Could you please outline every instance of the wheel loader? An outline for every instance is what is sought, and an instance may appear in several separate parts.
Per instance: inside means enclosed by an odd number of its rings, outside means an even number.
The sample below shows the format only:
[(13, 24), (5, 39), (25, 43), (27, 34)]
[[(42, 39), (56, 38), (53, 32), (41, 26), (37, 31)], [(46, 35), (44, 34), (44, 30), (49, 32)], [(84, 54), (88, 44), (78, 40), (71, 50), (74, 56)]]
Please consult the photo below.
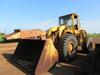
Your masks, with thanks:
[(79, 16), (75, 13), (71, 13), (73, 14), (70, 14), (59, 17), (59, 26), (56, 26), (51, 28), (46, 31), (46, 39), (44, 40), (40, 39), (34, 40), (34, 38), (29, 39), (25, 39), (25, 38), (20, 40), (15, 52), (14, 53), (13, 58), (12, 56), (13, 61), (17, 63), (19, 65), (25, 69), (29, 72), (30, 72), (31, 75), (47, 75), (48, 71), (54, 66), (56, 62), (60, 61), (62, 62), (66, 62), (66, 63), (71, 59), (72, 59), (76, 56), (77, 52), (77, 47), (80, 46), (82, 47), (83, 52), (88, 50), (86, 48), (87, 38), (87, 34), (85, 30), (81, 30), (80, 27)]
[(63, 58), (65, 61), (68, 61), (68, 59), (72, 58), (76, 55), (78, 46), (82, 47), (83, 52), (88, 52), (87, 46), (87, 42), (88, 38), (87, 33), (85, 30), (80, 29), (80, 25), (79, 16), (75, 13), (71, 13), (73, 14), (66, 15), (59, 17), (59, 26), (51, 27), (53, 28), (48, 29), (47, 34), (47, 38), (52, 38), (53, 41), (55, 46), (57, 49), (60, 56), (59, 59), (60, 57), (62, 61)]

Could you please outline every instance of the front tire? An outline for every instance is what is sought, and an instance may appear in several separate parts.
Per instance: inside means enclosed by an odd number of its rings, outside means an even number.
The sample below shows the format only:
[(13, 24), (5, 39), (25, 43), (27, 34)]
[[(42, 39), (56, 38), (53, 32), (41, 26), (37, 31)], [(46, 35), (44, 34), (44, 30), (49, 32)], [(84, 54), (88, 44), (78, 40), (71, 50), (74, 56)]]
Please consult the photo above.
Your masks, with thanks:
[(61, 44), (62, 48), (61, 51), (63, 52), (61, 52), (63, 56), (63, 58), (65, 61), (69, 61), (69, 60), (74, 58), (76, 55), (77, 54), (76, 49), (78, 44), (77, 41), (76, 37), (72, 34), (68, 34), (66, 33), (61, 39)]

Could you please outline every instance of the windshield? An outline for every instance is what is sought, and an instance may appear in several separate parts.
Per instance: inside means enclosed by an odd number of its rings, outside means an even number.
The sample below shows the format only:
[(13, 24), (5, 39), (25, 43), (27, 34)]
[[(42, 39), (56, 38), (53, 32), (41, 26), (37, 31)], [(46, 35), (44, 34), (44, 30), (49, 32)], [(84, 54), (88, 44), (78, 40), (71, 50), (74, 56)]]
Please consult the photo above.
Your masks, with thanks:
[(66, 25), (72, 27), (72, 19), (71, 18), (65, 19), (61, 18), (60, 21), (60, 25)]

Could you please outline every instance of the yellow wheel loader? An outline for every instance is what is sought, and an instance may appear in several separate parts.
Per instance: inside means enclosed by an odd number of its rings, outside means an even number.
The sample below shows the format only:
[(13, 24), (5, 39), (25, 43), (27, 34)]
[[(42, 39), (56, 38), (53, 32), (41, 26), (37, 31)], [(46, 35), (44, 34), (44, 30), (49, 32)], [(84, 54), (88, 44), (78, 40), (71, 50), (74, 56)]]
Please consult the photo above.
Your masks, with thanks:
[(83, 46), (82, 47), (84, 51), (88, 50), (86, 48), (87, 38), (87, 34), (85, 30), (81, 30), (80, 27), (79, 16), (77, 14), (73, 13), (71, 14), (59, 17), (59, 26), (53, 27), (49, 29), (46, 32), (46, 36), (45, 34), (46, 39), (45, 40), (41, 38), (42, 39), (36, 39), (35, 37), (35, 39), (31, 37), (31, 39), (25, 39), (25, 38), (20, 40), (15, 52), (14, 53), (13, 58), (12, 58), (14, 62), (15, 62), (22, 67), (32, 74), (35, 75), (47, 75), (47, 72), (52, 68), (55, 63), (59, 61), (63, 61), (65, 62), (69, 60), (69, 59), (73, 59), (76, 55), (77, 51), (77, 47), (79, 46)]
[(59, 58), (61, 58), (61, 60), (69, 61), (67, 60), (70, 59), (74, 57), (75, 57), (75, 56), (77, 52), (77, 47), (80, 46), (82, 47), (83, 52), (87, 52), (88, 51), (87, 48), (87, 39), (88, 41), (87, 32), (84, 30), (80, 29), (80, 25), (79, 16), (75, 13), (71, 13), (73, 14), (66, 15), (59, 17), (59, 26), (53, 27), (49, 29), (48, 28), (47, 34), (47, 38), (50, 38), (50, 36), (53, 40), (54, 44), (57, 49), (59, 54)]

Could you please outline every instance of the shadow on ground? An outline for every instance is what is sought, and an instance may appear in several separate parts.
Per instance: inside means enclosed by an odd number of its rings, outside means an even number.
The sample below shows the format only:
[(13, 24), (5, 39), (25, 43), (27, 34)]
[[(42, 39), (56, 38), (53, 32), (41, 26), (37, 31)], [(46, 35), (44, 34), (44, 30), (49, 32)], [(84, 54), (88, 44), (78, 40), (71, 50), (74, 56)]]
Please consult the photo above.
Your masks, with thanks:
[(1, 42), (0, 43), (8, 43), (19, 42), (21, 40), (19, 39), (13, 39), (9, 40), (5, 40)]

